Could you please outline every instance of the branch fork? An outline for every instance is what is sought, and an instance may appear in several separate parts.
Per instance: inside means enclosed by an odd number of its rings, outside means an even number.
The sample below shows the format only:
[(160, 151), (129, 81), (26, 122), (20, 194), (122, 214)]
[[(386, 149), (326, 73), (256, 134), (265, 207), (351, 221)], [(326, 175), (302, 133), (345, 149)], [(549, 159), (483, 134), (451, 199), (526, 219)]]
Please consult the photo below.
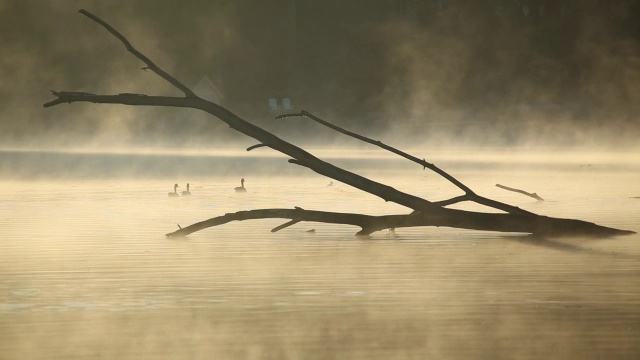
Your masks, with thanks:
[[(418, 164), (424, 169), (429, 169), (446, 179), (465, 193), (446, 200), (434, 202), (406, 193), (335, 166), (316, 157), (310, 153), (241, 118), (222, 106), (198, 97), (195, 93), (132, 46), (124, 36), (103, 20), (85, 10), (80, 10), (81, 14), (100, 25), (122, 42), (126, 50), (145, 63), (146, 67), (181, 91), (185, 96), (178, 97), (125, 93), (114, 95), (102, 95), (84, 92), (52, 91), (56, 99), (45, 103), (43, 107), (50, 107), (63, 103), (86, 102), (104, 104), (120, 104), (136, 106), (165, 106), (197, 109), (209, 113), (234, 129), (258, 141), (257, 145), (250, 146), (247, 151), (266, 146), (289, 157), (290, 162), (383, 199), (407, 207), (413, 211), (409, 214), (374, 216), (359, 214), (306, 210), (301, 208), (287, 209), (259, 209), (226, 214), (190, 225), (168, 234), (168, 238), (184, 236), (209, 227), (221, 225), (233, 221), (270, 218), (284, 218), (290, 221), (271, 229), (275, 232), (304, 221), (351, 225), (362, 228), (356, 235), (368, 235), (376, 231), (393, 228), (420, 226), (441, 226), (492, 231), (527, 233), (548, 236), (575, 235), (586, 236), (608, 236), (630, 234), (634, 232), (599, 225), (579, 220), (553, 218), (540, 215), (500, 202), (479, 195), (455, 178), (435, 165), (383, 143), (341, 128), (303, 110), (299, 113), (279, 115), (278, 119), (293, 117), (305, 117), (341, 133), (384, 149)], [(503, 213), (479, 213), (448, 208), (446, 207), (464, 201), (471, 201), (503, 211)]]

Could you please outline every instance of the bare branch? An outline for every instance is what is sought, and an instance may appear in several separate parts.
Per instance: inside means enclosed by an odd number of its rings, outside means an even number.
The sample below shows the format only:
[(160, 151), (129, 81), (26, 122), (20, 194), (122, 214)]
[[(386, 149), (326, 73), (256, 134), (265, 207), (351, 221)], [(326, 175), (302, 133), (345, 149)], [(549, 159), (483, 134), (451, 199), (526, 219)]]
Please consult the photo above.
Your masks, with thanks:
[[(237, 220), (269, 218), (282, 218), (291, 219), (287, 226), (295, 221), (311, 221), (360, 226), (364, 235), (383, 229), (413, 226), (446, 226), (459, 228), (494, 231), (531, 233), (541, 235), (582, 235), (603, 236), (629, 234), (634, 232), (605, 227), (578, 220), (552, 218), (538, 215), (504, 204), (478, 196), (455, 179), (433, 165), (418, 159), (418, 163), (435, 171), (451, 181), (466, 192), (464, 196), (443, 201), (437, 204), (358, 175), (321, 160), (303, 149), (285, 141), (265, 130), (248, 122), (221, 106), (196, 96), (186, 87), (160, 69), (143, 55), (133, 48), (123, 36), (102, 20), (83, 10), (80, 12), (100, 24), (120, 40), (130, 52), (147, 64), (149, 68), (184, 92), (186, 97), (150, 96), (139, 94), (123, 93), (115, 95), (102, 95), (80, 92), (51, 92), (57, 98), (43, 105), (49, 107), (64, 103), (83, 102), (132, 105), (181, 107), (202, 110), (218, 118), (234, 129), (257, 140), (261, 145), (267, 146), (292, 158), (290, 162), (306, 167), (318, 173), (389, 201), (405, 206), (414, 210), (411, 214), (403, 215), (368, 216), (369, 215), (312, 211), (301, 209), (268, 209), (238, 212), (217, 217), (182, 228), (166, 236), (183, 236), (210, 226), (214, 226)], [(445, 208), (443, 204), (451, 204), (468, 199), (509, 212), (505, 214), (481, 213)], [(359, 137), (412, 160), (413, 157), (381, 143), (353, 134)], [(303, 111), (304, 116), (311, 115)]]
[(353, 173), (321, 160), (308, 152), (242, 119), (228, 110), (216, 104), (200, 98), (156, 96), (147, 96), (136, 94), (100, 95), (77, 92), (58, 92), (54, 91), (53, 94), (59, 98), (44, 104), (44, 107), (51, 107), (62, 103), (85, 102), (111, 104), (178, 107), (198, 109), (210, 113), (226, 123), (232, 128), (259, 141), (266, 146), (292, 157), (293, 163), (306, 167), (320, 174), (352, 186), (361, 190), (380, 197), (386, 201), (391, 201), (418, 211), (436, 211), (439, 207), (426, 200), (416, 196), (402, 192), (389, 186), (376, 182), (357, 174)]
[[(151, 96), (140, 94), (125, 93), (114, 95), (102, 95), (80, 92), (51, 91), (53, 95), (58, 98), (44, 104), (43, 107), (51, 107), (62, 103), (87, 102), (105, 104), (143, 105), (151, 106), (190, 107), (188, 100), (191, 98), (178, 97), (156, 96)], [(195, 98), (195, 100), (200, 98)]]
[(465, 194), (465, 195), (458, 196), (447, 200), (445, 200), (434, 202), (434, 204), (445, 207), (446, 206), (452, 205), (461, 202), (466, 201), (470, 201), (471, 199), (469, 195)]
[(267, 146), (268, 145), (262, 144), (257, 144), (252, 146), (251, 146), (246, 149), (247, 153), (248, 152), (254, 149)]
[(512, 188), (498, 184), (495, 185), (495, 186), (503, 189), (506, 190), (523, 194), (533, 198), (539, 201), (544, 201), (544, 199), (539, 196), (535, 193), (530, 193), (523, 190)]
[(285, 228), (293, 225), (301, 221), (299, 220), (292, 220), (288, 222), (278, 226), (272, 229), (271, 232), (274, 233)]
[(466, 196), (462, 197), (458, 197), (445, 201), (441, 201), (433, 204), (441, 206), (447, 206), (462, 201), (471, 201), (500, 210), (510, 213), (521, 214), (534, 214), (513, 206), (490, 199), (478, 195), (468, 187), (446, 172), (433, 164), (385, 144), (380, 141), (374, 140), (356, 133), (347, 130), (330, 123), (306, 111), (302, 110), (300, 113), (284, 114), (276, 117), (276, 119), (281, 119), (291, 117), (306, 117), (315, 121), (334, 130), (357, 139), (374, 145), (384, 149), (416, 163), (435, 172), (449, 181), (457, 187), (465, 192)]
[(183, 92), (188, 97), (197, 97), (197, 95), (187, 87), (172, 76), (167, 73), (159, 67), (148, 58), (133, 47), (127, 39), (110, 25), (101, 19), (87, 11), (83, 9), (78, 12), (99, 24), (122, 42), (127, 50), (147, 65), (143, 70), (148, 69), (152, 71), (164, 79)]
[(553, 218), (549, 217), (493, 213), (484, 213), (466, 212), (462, 217), (457, 210), (449, 209), (443, 209), (444, 213), (440, 215), (433, 215), (416, 212), (411, 214), (374, 216), (360, 214), (331, 212), (297, 209), (262, 209), (236, 212), (227, 214), (196, 223), (165, 235), (169, 237), (182, 237), (201, 230), (235, 221), (240, 221), (256, 219), (270, 219), (283, 218), (293, 220), (274, 229), (275, 231), (301, 221), (351, 225), (361, 227), (357, 235), (368, 235), (376, 231), (392, 228), (398, 228), (424, 226), (444, 226), (467, 229), (529, 233), (536, 234), (543, 236), (560, 236), (565, 235), (580, 236), (596, 236), (600, 237), (630, 234), (635, 232), (610, 228), (579, 220)]

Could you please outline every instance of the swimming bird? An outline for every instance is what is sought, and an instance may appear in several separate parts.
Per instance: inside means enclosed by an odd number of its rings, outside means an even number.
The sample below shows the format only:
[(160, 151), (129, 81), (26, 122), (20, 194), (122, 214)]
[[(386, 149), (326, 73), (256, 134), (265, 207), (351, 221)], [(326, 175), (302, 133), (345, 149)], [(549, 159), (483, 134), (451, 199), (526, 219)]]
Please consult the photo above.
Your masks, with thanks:
[(187, 183), (186, 188), (187, 190), (186, 191), (182, 191), (182, 193), (180, 193), (184, 196), (188, 196), (191, 195), (191, 191), (190, 193), (189, 188), (190, 187), (189, 183)]
[(238, 192), (245, 192), (247, 191), (245, 187), (244, 188), (244, 183), (245, 181), (243, 177), (241, 180), (241, 186), (239, 187), (235, 187), (235, 191)]
[(178, 183), (174, 185), (174, 190), (173, 192), (169, 192), (168, 195), (170, 197), (177, 197), (179, 196), (177, 192)]

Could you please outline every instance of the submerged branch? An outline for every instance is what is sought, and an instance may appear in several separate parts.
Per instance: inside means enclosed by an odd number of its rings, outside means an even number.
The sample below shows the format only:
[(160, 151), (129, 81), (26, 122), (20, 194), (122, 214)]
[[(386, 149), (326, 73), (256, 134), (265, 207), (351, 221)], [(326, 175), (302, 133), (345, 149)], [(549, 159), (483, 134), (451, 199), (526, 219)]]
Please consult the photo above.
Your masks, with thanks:
[[(372, 216), (357, 214), (341, 213), (318, 211), (295, 209), (261, 209), (257, 210), (240, 211), (233, 213), (229, 213), (190, 225), (171, 233), (166, 234), (167, 237), (181, 237), (206, 228), (221, 225), (233, 221), (240, 221), (256, 219), (278, 219), (290, 219), (297, 222), (304, 221), (310, 221), (328, 223), (351, 225), (360, 226), (369, 222)], [(285, 224), (294, 225), (289, 222)]]
[(535, 193), (530, 193), (523, 190), (513, 188), (505, 186), (498, 184), (495, 185), (495, 186), (503, 189), (506, 190), (523, 194), (533, 198), (539, 201), (544, 201), (544, 199), (539, 196)]
[(630, 234), (635, 232), (605, 227), (592, 223), (579, 220), (554, 218), (542, 216), (534, 216), (494, 213), (465, 212), (463, 217), (457, 210), (445, 209), (443, 213), (436, 215), (431, 215), (417, 212), (410, 214), (373, 216), (369, 215), (297, 209), (261, 209), (235, 212), (216, 217), (187, 226), (166, 235), (168, 237), (183, 237), (195, 232), (211, 227), (217, 226), (231, 222), (258, 219), (290, 219), (292, 220), (271, 230), (276, 231), (302, 221), (350, 225), (357, 226), (362, 229), (356, 235), (368, 235), (374, 232), (386, 229), (423, 226), (442, 226), (456, 228), (493, 231), (524, 233), (535, 234), (543, 236), (592, 236), (601, 237)]

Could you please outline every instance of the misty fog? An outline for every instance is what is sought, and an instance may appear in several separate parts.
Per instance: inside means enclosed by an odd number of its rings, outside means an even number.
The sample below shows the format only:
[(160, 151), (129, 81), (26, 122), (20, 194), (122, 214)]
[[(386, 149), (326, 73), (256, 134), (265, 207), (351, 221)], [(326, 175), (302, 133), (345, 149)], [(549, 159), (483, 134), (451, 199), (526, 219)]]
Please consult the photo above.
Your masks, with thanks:
[[(200, 1), (0, 0), (0, 339), (0, 358), (5, 359), (553, 359), (637, 359), (640, 352), (640, 156), (640, 0), (220, 0)], [(137, 50), (199, 95), (285, 140), (280, 141), (223, 112), (226, 123), (195, 109), (78, 103), (42, 107), (56, 98), (50, 91), (181, 96), (181, 92), (152, 71), (101, 26), (77, 13), (84, 8), (121, 32)], [(341, 134), (303, 117), (274, 117), (302, 111), (411, 154), (403, 157)], [(609, 238), (590, 238), (575, 229), (590, 226), (609, 229)], [(358, 217), (359, 223), (300, 216), (331, 211), (341, 220)], [(242, 218), (254, 210), (270, 215)], [(522, 195), (535, 191), (544, 201)], [(172, 236), (194, 227), (187, 237)], [(495, 184), (526, 190), (506, 191)], [(377, 222), (385, 215), (397, 222)], [(190, 103), (212, 105), (191, 97)]]
[(129, 92), (158, 95), (176, 95), (176, 90), (152, 73), (140, 70), (143, 65), (106, 32), (77, 13), (77, 9), (86, 8), (117, 27), (140, 50), (175, 77), (200, 92), (245, 118), (305, 144), (331, 142), (334, 136), (305, 121), (274, 121), (275, 114), (304, 109), (348, 128), (391, 142), (399, 138), (414, 144), (452, 147), (470, 145), (626, 148), (637, 145), (640, 84), (639, 5), (637, 1), (392, 1), (248, 1), (217, 0), (204, 3), (159, 1), (113, 2), (89, 1), (40, 2), (36, 1), (2, 1), (0, 7), (2, 93), (0, 111), (0, 134), (4, 148), (98, 147), (221, 147), (228, 141), (243, 141), (242, 137), (206, 114), (191, 110), (82, 104), (45, 109), (40, 106), (51, 98), (49, 90), (81, 91), (109, 94)]

